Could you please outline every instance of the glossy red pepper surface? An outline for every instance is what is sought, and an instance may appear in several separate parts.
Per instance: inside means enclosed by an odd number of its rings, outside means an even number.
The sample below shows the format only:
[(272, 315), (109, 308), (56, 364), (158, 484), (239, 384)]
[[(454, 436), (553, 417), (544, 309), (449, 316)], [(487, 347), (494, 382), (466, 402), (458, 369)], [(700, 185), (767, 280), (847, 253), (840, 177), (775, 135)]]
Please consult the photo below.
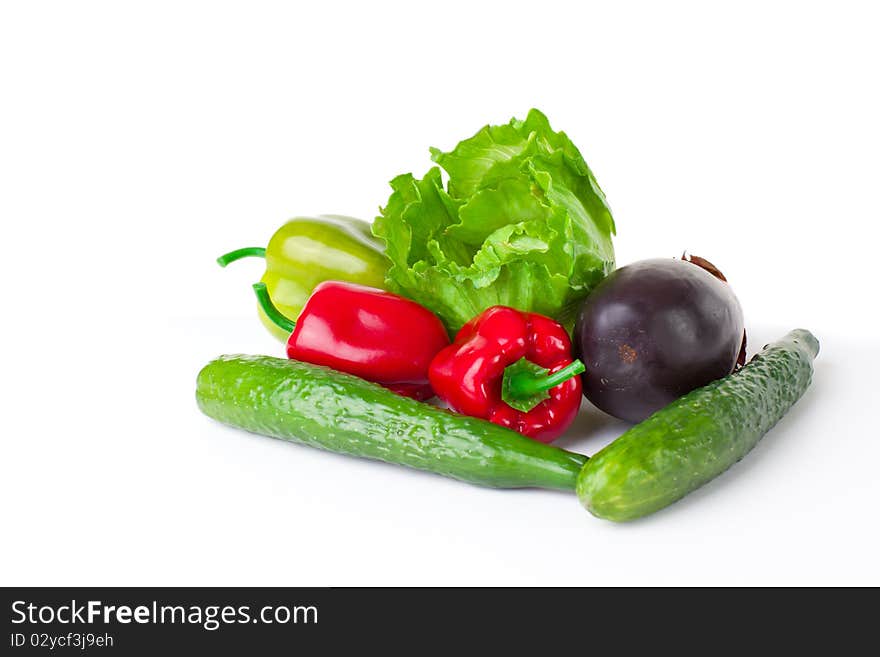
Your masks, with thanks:
[(579, 376), (574, 376), (547, 391), (549, 396), (528, 411), (516, 410), (502, 399), (502, 385), (505, 369), (523, 358), (554, 373), (573, 363), (570, 338), (562, 326), (548, 317), (496, 305), (488, 309), (461, 328), (453, 343), (436, 355), (430, 366), (430, 381), (434, 391), (456, 411), (487, 420), (512, 429), (542, 442), (549, 442), (561, 435), (574, 419), (578, 411), (581, 397), (581, 381)]
[(340, 370), (383, 385), (401, 394), (423, 400), (434, 396), (428, 378), (429, 364), (435, 355), (450, 343), (442, 322), (431, 312), (415, 302), (383, 290), (340, 281), (326, 281), (317, 285), (305, 304), (287, 343), (287, 356), (291, 358)]

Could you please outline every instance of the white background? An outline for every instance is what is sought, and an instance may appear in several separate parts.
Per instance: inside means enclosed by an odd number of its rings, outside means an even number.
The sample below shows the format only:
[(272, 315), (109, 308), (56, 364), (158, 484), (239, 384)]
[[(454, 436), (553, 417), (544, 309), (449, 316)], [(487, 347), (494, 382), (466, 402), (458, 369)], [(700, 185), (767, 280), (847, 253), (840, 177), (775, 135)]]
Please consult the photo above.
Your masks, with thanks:
[[(0, 10), (0, 278), (3, 290), (0, 488), (0, 584), (187, 585), (513, 584), (880, 584), (880, 438), (876, 384), (880, 373), (876, 276), (880, 206), (880, 42), (871, 3), (565, 3), (533, 2), (336, 3), (202, 2), (5, 2)], [(228, 429), (201, 416), (194, 403), (194, 378), (200, 366), (221, 352), (284, 353), (256, 320), (249, 284), (262, 273), (257, 260), (220, 270), (212, 259), (229, 248), (266, 242), (276, 227), (294, 214), (343, 213), (371, 219), (390, 193), (386, 182), (399, 172), (425, 173), (431, 144), (446, 149), (484, 125), (522, 116), (536, 105), (580, 147), (606, 192), (618, 225), (618, 263), (689, 251), (713, 259), (729, 277), (745, 309), (753, 348), (798, 325), (812, 329), (823, 342), (812, 389), (746, 460), (689, 498), (645, 520), (619, 526), (593, 518), (568, 494), (537, 491), (492, 491), (381, 463), (356, 460)], [(592, 454), (625, 428), (587, 405), (564, 446)]]

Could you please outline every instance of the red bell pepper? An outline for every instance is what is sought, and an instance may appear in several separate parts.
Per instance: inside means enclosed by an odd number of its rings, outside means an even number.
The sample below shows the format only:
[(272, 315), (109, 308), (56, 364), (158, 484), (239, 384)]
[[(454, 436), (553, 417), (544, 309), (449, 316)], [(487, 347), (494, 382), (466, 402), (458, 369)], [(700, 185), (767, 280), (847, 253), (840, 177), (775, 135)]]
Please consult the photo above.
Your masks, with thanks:
[(288, 358), (325, 366), (375, 382), (403, 395), (422, 400), (435, 396), (428, 379), (428, 368), (433, 357), (449, 343), (448, 334), (438, 317), (415, 302), (383, 290), (340, 281), (325, 281), (316, 286), (304, 306), (296, 322), (283, 315), (272, 303), (265, 284), (260, 282), (253, 286), (263, 311), (277, 326), (291, 333), (287, 345)]
[(431, 363), (429, 373), (432, 388), (454, 410), (510, 428), (541, 442), (550, 442), (564, 432), (574, 419), (579, 409), (582, 385), (579, 375), (585, 368), (580, 360), (572, 360), (570, 339), (563, 327), (548, 317), (503, 306), (495, 306), (488, 309), (461, 328), (452, 344), (439, 352)]

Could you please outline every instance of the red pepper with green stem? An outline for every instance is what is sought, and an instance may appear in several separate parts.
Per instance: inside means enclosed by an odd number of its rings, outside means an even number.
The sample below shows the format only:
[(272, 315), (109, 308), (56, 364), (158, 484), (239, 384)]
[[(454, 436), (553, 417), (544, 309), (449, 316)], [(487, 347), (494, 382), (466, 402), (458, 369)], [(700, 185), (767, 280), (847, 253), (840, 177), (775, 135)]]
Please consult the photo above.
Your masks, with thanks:
[(572, 359), (570, 337), (561, 325), (548, 317), (503, 306), (495, 306), (488, 309), (462, 327), (453, 344), (440, 351), (431, 362), (429, 374), (433, 389), (453, 410), (499, 424), (542, 442), (550, 442), (562, 434), (574, 419), (579, 409), (582, 383), (578, 375), (586, 369), (581, 361)]
[(317, 285), (305, 304), (296, 322), (283, 315), (272, 303), (265, 283), (258, 283), (253, 286), (262, 310), (273, 323), (290, 334), (287, 344), (287, 354), (289, 358), (332, 368), (378, 383), (400, 394), (422, 400), (435, 396), (428, 379), (428, 368), (433, 357), (450, 342), (440, 318), (415, 302), (383, 290), (339, 281), (326, 281)]

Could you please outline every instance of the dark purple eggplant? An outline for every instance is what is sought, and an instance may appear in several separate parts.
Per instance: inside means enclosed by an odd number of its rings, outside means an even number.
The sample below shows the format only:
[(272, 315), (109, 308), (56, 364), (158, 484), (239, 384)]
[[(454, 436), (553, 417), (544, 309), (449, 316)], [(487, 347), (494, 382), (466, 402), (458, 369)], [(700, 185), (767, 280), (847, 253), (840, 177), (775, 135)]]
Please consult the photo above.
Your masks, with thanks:
[(730, 286), (711, 263), (695, 258), (693, 262), (674, 259), (654, 259), (637, 262), (614, 271), (599, 284), (586, 300), (579, 314), (574, 331), (575, 350), (587, 369), (582, 376), (584, 396), (604, 412), (631, 422), (639, 422), (690, 391), (730, 374), (735, 368), (744, 345), (744, 325), (741, 307)]

